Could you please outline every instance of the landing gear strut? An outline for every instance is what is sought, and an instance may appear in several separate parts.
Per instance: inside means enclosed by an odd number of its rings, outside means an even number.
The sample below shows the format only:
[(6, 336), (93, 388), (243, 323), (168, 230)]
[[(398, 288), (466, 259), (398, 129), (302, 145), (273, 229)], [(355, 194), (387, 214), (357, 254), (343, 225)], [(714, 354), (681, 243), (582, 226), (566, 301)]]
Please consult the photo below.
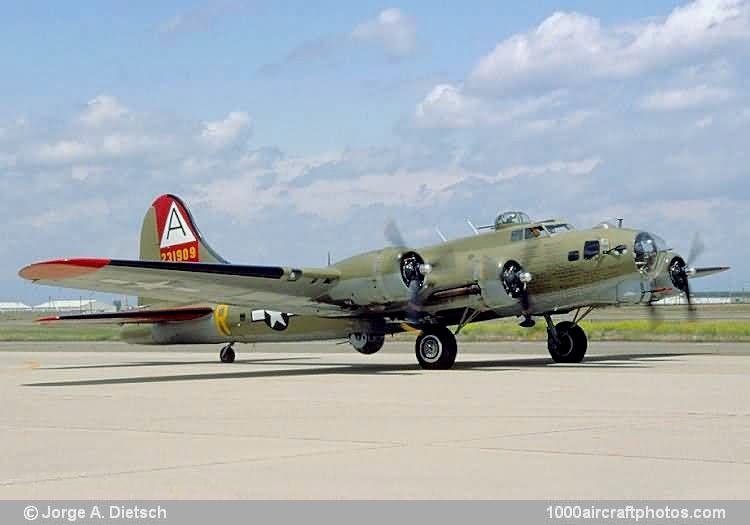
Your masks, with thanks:
[(453, 333), (445, 327), (441, 326), (431, 326), (425, 328), (417, 339), (415, 346), (415, 351), (418, 362), (423, 369), (450, 369), (453, 365), (455, 361), (457, 352), (457, 345), (455, 337)]
[(587, 348), (587, 337), (584, 330), (576, 323), (569, 321), (562, 321), (554, 325), (550, 315), (544, 315), (548, 328), (548, 349), (553, 361), (560, 363), (580, 363), (584, 358)]
[(231, 363), (235, 361), (235, 352), (233, 349), (233, 343), (229, 343), (220, 350), (219, 356), (222, 363)]

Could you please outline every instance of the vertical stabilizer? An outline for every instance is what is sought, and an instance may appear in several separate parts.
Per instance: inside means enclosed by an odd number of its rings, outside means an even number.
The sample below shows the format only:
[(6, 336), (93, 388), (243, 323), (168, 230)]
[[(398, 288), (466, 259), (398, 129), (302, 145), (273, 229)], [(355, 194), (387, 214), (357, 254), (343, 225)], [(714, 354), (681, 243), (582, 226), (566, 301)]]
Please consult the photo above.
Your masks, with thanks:
[[(177, 196), (166, 194), (155, 199), (145, 216), (142, 225), (140, 245), (140, 259), (185, 262), (200, 262), (226, 264), (228, 262), (217, 254), (206, 242), (195, 224), (192, 216), (184, 202)], [(147, 298), (138, 297), (139, 305), (155, 303)]]

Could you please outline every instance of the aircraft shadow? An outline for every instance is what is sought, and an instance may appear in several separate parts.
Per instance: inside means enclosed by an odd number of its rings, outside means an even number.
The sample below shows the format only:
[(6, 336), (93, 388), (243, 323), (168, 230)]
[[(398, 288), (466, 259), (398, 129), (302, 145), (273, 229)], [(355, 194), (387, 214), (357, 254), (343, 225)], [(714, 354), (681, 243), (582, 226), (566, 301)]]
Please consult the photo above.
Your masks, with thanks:
[[(211, 360), (189, 361), (150, 361), (123, 363), (83, 365), (39, 367), (38, 370), (72, 370), (95, 369), (142, 367), (174, 366), (206, 364), (216, 364), (218, 359)], [(237, 360), (235, 364), (257, 364), (272, 363), (297, 360), (307, 360), (311, 358), (307, 356), (301, 356), (297, 357), (267, 358)]]
[[(374, 375), (383, 374), (416, 375), (423, 373), (436, 373), (421, 370), (417, 364), (369, 364), (329, 363), (325, 364), (297, 362), (293, 366), (301, 368), (262, 370), (247, 370), (231, 372), (218, 372), (153, 376), (141, 376), (30, 383), (22, 385), (42, 387), (82, 386), (152, 383), (230, 379), (276, 378), (289, 377), (352, 374)], [(583, 363), (559, 365), (554, 363), (549, 357), (461, 361), (455, 364), (453, 370), (499, 372), (517, 371), (523, 368), (555, 366), (562, 369), (569, 368), (651, 368), (650, 362), (655, 360), (668, 361), (685, 354), (673, 353), (597, 355), (588, 357)], [(233, 365), (219, 365), (226, 367), (241, 364), (257, 365), (276, 364), (265, 360), (237, 362)], [(203, 360), (194, 364), (204, 364)]]

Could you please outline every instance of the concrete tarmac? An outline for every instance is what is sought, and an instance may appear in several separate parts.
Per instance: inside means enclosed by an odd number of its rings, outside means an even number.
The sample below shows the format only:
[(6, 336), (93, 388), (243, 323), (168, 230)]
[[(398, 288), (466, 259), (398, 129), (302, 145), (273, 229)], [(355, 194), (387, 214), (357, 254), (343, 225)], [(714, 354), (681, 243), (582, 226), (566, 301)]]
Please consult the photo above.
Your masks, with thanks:
[(42, 499), (137, 498), (512, 498), (555, 499), (566, 498), (721, 499), (748, 498), (750, 486), (750, 344), (592, 343), (587, 361), (579, 365), (552, 365), (540, 343), (462, 343), (457, 366), (451, 371), (422, 371), (416, 364), (411, 344), (388, 342), (381, 353), (363, 357), (346, 346), (319, 344), (237, 345), (238, 361), (230, 365), (218, 363), (216, 347), (130, 347), (117, 343), (0, 343), (0, 498)]

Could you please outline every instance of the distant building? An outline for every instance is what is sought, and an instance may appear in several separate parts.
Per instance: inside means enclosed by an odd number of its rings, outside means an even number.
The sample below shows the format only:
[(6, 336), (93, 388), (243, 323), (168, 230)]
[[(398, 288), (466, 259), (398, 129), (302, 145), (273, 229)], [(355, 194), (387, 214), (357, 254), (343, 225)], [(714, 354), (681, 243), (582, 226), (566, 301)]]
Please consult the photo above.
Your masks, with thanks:
[(19, 312), (28, 311), (32, 310), (32, 307), (23, 303), (19, 302), (0, 302), (0, 312)]
[[(743, 291), (739, 292), (725, 291), (712, 291), (710, 292), (693, 292), (691, 295), (693, 304), (725, 304), (750, 303), (750, 293)], [(686, 298), (684, 294), (679, 295), (666, 298), (656, 302), (656, 304), (672, 305), (687, 304)]]
[(34, 306), (33, 309), (39, 311), (81, 313), (112, 312), (115, 311), (114, 305), (97, 301), (93, 299), (75, 299), (73, 300), (53, 300)]

